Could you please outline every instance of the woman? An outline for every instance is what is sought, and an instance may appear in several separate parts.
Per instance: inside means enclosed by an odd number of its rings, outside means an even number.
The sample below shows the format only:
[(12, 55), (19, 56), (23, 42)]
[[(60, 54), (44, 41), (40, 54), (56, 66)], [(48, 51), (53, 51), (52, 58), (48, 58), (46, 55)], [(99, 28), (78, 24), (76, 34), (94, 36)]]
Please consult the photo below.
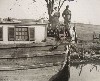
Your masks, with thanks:
[(58, 8), (56, 7), (54, 7), (54, 10), (51, 15), (52, 17), (51, 28), (52, 28), (54, 32), (54, 36), (58, 39), (59, 39), (59, 24), (60, 26), (59, 22), (60, 12), (58, 12)]

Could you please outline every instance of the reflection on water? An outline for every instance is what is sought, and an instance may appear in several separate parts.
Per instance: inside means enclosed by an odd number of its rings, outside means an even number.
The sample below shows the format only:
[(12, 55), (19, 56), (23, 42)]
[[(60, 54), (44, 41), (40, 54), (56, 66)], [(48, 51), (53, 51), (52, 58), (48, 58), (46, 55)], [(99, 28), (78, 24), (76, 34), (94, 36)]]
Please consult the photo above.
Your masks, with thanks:
[(90, 64), (85, 65), (83, 64), (84, 65), (79, 65), (79, 67), (73, 67), (73, 66), (70, 68), (71, 72), (71, 76), (70, 81), (100, 81), (100, 65), (96, 65)]
[[(35, 69), (24, 70), (10, 71), (1, 71), (0, 74), (0, 81), (48, 81), (51, 76), (58, 72), (58, 71), (60, 67), (61, 66), (53, 66), (55, 67), (50, 67)], [(79, 67), (71, 66), (70, 71), (71, 73), (70, 74), (71, 76), (69, 81), (100, 81), (100, 65), (86, 64), (87, 65), (82, 64), (82, 65), (77, 66)]]

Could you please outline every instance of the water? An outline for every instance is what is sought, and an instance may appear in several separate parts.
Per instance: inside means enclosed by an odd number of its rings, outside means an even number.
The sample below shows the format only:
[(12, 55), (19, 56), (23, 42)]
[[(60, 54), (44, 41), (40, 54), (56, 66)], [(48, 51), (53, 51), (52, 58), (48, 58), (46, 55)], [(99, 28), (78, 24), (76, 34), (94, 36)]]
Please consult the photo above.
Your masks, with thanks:
[[(56, 73), (57, 73), (60, 68), (60, 66), (55, 66), (51, 67), (41, 68), (35, 69), (23, 70), (9, 71), (0, 71), (0, 81), (48, 81), (50, 77), (54, 75)], [(70, 74), (71, 76), (69, 81), (100, 81), (100, 65), (88, 64), (81, 64), (78, 66), (71, 66), (70, 70)]]
[(72, 66), (70, 70), (71, 72), (71, 76), (70, 81), (100, 81), (100, 65), (88, 64), (86, 65), (81, 65), (78, 67), (77, 68)]

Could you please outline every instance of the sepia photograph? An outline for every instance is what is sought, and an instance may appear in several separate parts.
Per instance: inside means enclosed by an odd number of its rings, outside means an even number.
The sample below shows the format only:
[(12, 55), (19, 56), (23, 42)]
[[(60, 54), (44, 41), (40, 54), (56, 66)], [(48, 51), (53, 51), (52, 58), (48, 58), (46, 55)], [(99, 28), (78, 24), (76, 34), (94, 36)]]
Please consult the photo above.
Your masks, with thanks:
[(0, 0), (0, 81), (99, 81), (100, 79), (100, 25), (100, 0)]

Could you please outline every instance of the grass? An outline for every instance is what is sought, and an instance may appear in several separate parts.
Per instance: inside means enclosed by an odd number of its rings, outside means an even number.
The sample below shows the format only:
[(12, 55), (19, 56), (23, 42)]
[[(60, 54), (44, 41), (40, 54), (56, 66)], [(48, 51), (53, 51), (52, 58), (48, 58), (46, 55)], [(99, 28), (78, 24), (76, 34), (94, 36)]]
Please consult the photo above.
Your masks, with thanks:
[(88, 24), (76, 23), (78, 24), (75, 24), (77, 34), (79, 39), (84, 40), (93, 40), (93, 32), (96, 32), (94, 33), (99, 34), (100, 32), (100, 25), (96, 25)]

